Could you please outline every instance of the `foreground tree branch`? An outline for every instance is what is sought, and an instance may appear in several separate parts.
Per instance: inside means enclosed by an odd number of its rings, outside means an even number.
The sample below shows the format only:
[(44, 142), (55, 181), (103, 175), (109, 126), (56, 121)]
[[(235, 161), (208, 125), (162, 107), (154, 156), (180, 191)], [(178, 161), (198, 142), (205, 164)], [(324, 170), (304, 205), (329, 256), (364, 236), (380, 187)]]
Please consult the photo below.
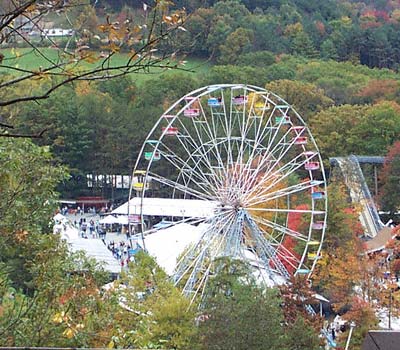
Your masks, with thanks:
[[(123, 21), (113, 21), (107, 16), (104, 23), (95, 25), (89, 21), (90, 16), (96, 18), (95, 10), (88, 0), (19, 0), (0, 0), (0, 72), (0, 108), (30, 101), (39, 101), (47, 98), (55, 91), (65, 85), (81, 80), (91, 81), (106, 80), (134, 73), (151, 73), (169, 69), (187, 70), (175, 58), (177, 54), (170, 49), (167, 42), (175, 31), (184, 30), (185, 14), (182, 10), (170, 11), (171, 1), (155, 0), (143, 7), (141, 23), (137, 19), (127, 18)], [(49, 30), (44, 24), (47, 16), (54, 13), (65, 16), (68, 23), (74, 24), (74, 28), (69, 28), (67, 42), (50, 37)], [(36, 67), (25, 67), (19, 64), (24, 56), (16, 46), (28, 48), (31, 55), (35, 54), (43, 64)], [(27, 135), (20, 133), (1, 132), (6, 126), (0, 125), (0, 137), (41, 137), (43, 132), (33, 135)], [(12, 129), (13, 122), (6, 119), (5, 124)], [(44, 46), (50, 45), (52, 52)], [(27, 86), (34, 83), (34, 88)]]

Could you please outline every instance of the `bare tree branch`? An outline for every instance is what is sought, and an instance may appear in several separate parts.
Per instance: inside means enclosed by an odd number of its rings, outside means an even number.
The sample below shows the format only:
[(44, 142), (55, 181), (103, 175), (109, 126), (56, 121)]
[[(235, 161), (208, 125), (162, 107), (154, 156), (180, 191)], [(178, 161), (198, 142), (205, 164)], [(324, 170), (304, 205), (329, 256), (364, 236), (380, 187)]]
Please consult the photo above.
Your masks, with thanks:
[[(165, 39), (172, 35), (177, 29), (182, 27), (186, 19), (183, 11), (168, 12), (168, 5), (162, 2), (154, 1), (153, 6), (147, 9), (142, 24), (126, 21), (122, 23), (112, 21), (108, 18), (105, 24), (99, 26), (92, 32), (84, 27), (85, 21), (74, 28), (73, 34), (76, 39), (77, 48), (73, 51), (67, 49), (72, 39), (68, 40), (67, 47), (63, 48), (56, 41), (49, 37), (41, 25), (41, 20), (49, 13), (65, 13), (69, 24), (73, 24), (67, 12), (79, 6), (90, 6), (88, 2), (77, 3), (76, 0), (26, 0), (21, 3), (14, 1), (8, 10), (0, 10), (0, 44), (14, 40), (18, 40), (44, 60), (43, 67), (25, 68), (13, 63), (20, 59), (20, 55), (16, 53), (14, 58), (7, 57), (2, 52), (0, 58), (0, 69), (2, 73), (0, 80), (0, 86), (3, 96), (0, 96), (0, 107), (5, 107), (29, 101), (38, 101), (46, 99), (55, 91), (65, 85), (78, 81), (91, 81), (106, 80), (134, 73), (148, 73), (168, 69), (189, 70), (170, 59), (173, 51), (165, 49)], [(51, 57), (33, 40), (26, 36), (23, 28), (27, 22), (40, 33), (42, 45), (44, 40), (48, 40), (58, 54), (56, 59)], [(13, 133), (6, 132), (0, 133), (0, 137), (22, 137), (41, 138), (45, 130), (38, 134), (32, 135), (17, 132)], [(43, 84), (35, 92), (23, 88), (25, 83), (32, 80), (42, 80)], [(129, 53), (124, 63), (114, 65), (112, 59), (122, 51)], [(92, 47), (91, 42), (95, 38), (104, 51), (100, 54)], [(12, 123), (1, 123), (0, 130), (13, 127)], [(22, 89), (16, 88), (22, 85)]]
[(33, 139), (42, 138), (44, 134), (48, 129), (44, 129), (37, 134), (17, 134), (4, 133), (0, 134), (0, 137), (11, 138), (28, 138)]

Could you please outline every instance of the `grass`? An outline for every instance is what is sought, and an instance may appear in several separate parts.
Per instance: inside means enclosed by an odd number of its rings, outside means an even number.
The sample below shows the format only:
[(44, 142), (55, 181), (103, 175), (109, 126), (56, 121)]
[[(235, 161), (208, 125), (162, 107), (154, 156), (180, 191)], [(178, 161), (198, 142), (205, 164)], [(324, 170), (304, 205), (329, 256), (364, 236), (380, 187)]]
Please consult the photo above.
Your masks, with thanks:
[[(51, 65), (50, 61), (54, 63), (60, 62), (63, 58), (59, 56), (59, 51), (51, 48), (42, 48), (39, 53), (26, 48), (22, 48), (18, 49), (5, 49), (0, 52), (5, 56), (2, 63), (3, 67), (0, 64), (0, 72), (9, 73), (17, 73), (17, 71), (10, 68), (5, 68), (5, 66), (29, 70), (39, 70), (40, 67), (45, 68)], [(187, 72), (187, 74), (203, 74), (211, 67), (211, 63), (207, 60), (195, 58), (185, 58), (185, 64), (180, 67), (194, 72)], [(137, 73), (131, 73), (135, 75), (135, 80), (139, 83), (151, 78), (156, 74), (169, 74), (175, 70), (164, 71), (153, 67), (149, 72)], [(124, 65), (127, 61), (129, 55), (121, 53), (114, 55), (110, 61), (110, 66), (117, 66)], [(83, 69), (94, 68), (98, 62), (93, 64), (86, 62), (82, 62), (78, 65), (74, 66), (78, 70), (80, 66)], [(94, 56), (97, 57), (101, 54), (95, 51)]]

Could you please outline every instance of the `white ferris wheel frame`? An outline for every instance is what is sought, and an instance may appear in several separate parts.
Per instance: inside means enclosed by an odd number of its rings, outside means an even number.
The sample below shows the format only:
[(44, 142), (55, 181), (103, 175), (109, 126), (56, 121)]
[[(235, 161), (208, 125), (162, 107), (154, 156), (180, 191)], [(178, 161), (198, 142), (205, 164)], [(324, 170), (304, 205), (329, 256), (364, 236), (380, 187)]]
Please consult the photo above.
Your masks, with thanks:
[[(171, 105), (158, 120), (148, 134), (142, 146), (133, 169), (129, 194), (128, 213), (130, 200), (140, 193), (141, 203), (140, 221), (143, 235), (145, 219), (142, 210), (150, 182), (157, 182), (171, 189), (172, 199), (179, 192), (185, 196), (219, 203), (219, 210), (215, 211), (213, 218), (193, 218), (183, 217), (173, 223), (190, 222), (196, 224), (203, 222), (211, 223), (202, 235), (200, 241), (191, 248), (194, 252), (182, 266), (176, 269), (176, 283), (180, 281), (186, 273), (190, 275), (184, 289), (189, 293), (203, 293), (207, 279), (212, 267), (210, 262), (206, 267), (204, 262), (211, 246), (222, 255), (243, 255), (240, 238), (245, 228), (251, 232), (252, 240), (257, 247), (259, 257), (264, 254), (263, 260), (253, 260), (252, 264), (277, 274), (287, 280), (291, 274), (303, 274), (310, 276), (320, 256), (327, 222), (327, 205), (326, 178), (320, 152), (310, 131), (301, 117), (288, 103), (274, 93), (255, 86), (242, 84), (220, 84), (202, 87), (187, 94)], [(292, 213), (309, 216), (308, 228), (304, 234), (288, 228), (287, 224), (261, 216), (271, 212), (277, 216)], [(308, 193), (312, 197), (308, 202), (309, 207), (305, 209), (292, 208), (288, 202), (287, 208), (262, 207), (263, 203)], [(179, 173), (174, 181), (151, 171), (158, 157)], [(308, 179), (281, 188), (277, 186), (294, 177), (309, 164), (319, 165), (316, 169), (308, 168)], [(282, 244), (284, 237), (291, 237), (305, 245), (302, 253), (297, 255), (285, 248)], [(181, 151), (185, 151), (185, 160), (167, 144), (172, 137), (176, 138)], [(135, 175), (139, 171), (143, 173), (142, 188), (138, 193), (133, 188)], [(210, 101), (217, 92), (221, 97), (220, 106), (203, 105), (204, 98)], [(289, 273), (287, 267), (282, 264), (282, 255), (287, 257), (286, 264), (293, 264), (293, 272)], [(151, 152), (150, 159), (142, 160), (150, 144)], [(235, 107), (234, 100), (243, 97), (244, 104)], [(204, 275), (200, 281), (193, 278), (201, 269)], [(277, 124), (273, 121), (277, 113), (284, 118)], [(256, 111), (255, 105), (260, 100), (265, 106)], [(321, 198), (314, 198), (315, 189), (322, 194)], [(265, 227), (280, 234), (267, 234)], [(228, 245), (227, 240), (234, 242), (228, 248), (220, 248)], [(253, 137), (247, 137), (254, 125)], [(193, 111), (193, 116), (185, 116)], [(311, 253), (314, 258), (308, 260)], [(288, 155), (295, 151), (295, 156)]]

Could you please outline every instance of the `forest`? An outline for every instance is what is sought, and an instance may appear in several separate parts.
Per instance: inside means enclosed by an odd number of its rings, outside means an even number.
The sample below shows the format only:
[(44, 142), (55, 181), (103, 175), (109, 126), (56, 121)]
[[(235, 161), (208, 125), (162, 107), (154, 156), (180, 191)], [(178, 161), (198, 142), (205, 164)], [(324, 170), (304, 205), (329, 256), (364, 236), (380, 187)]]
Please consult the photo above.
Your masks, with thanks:
[[(388, 286), (378, 283), (388, 267), (396, 276), (400, 275), (400, 246), (396, 238), (387, 245), (394, 258), (383, 265), (381, 256), (366, 256), (358, 207), (349, 201), (349, 193), (341, 178), (330, 171), (329, 158), (362, 155), (386, 157), (379, 171), (379, 194), (374, 199), (382, 211), (396, 213), (400, 205), (400, 72), (400, 5), (397, 1), (291, 0), (203, 0), (147, 1), (125, 0), (96, 2), (72, 0), (70, 8), (55, 7), (40, 13), (41, 21), (55, 22), (58, 27), (75, 29), (74, 39), (40, 39), (15, 36), (17, 25), (7, 21), (15, 3), (27, 5), (27, 1), (0, 0), (0, 7), (0, 207), (0, 346), (19, 346), (199, 349), (232, 348), (234, 341), (238, 349), (320, 349), (323, 341), (318, 335), (324, 320), (309, 316), (302, 304), (314, 304), (313, 295), (319, 292), (331, 301), (330, 313), (356, 322), (352, 346), (359, 349), (367, 331), (378, 327), (377, 308), (390, 308), (391, 317), (399, 316), (400, 294), (395, 284)], [(140, 253), (112, 291), (102, 288), (111, 279), (100, 265), (82, 254), (70, 253), (65, 243), (52, 234), (49, 224), (61, 198), (96, 195), (119, 201), (127, 200), (127, 191), (113, 189), (110, 183), (99, 183), (91, 189), (87, 187), (86, 175), (130, 174), (148, 132), (168, 107), (186, 93), (203, 86), (222, 83), (247, 84), (263, 87), (281, 96), (302, 116), (314, 136), (329, 176), (328, 197), (328, 223), (321, 257), (308, 284), (302, 278), (294, 278), (289, 285), (265, 291), (251, 278), (247, 265), (239, 261), (220, 259), (221, 272), (211, 283), (201, 309), (191, 305), (151, 257)], [(33, 0), (20, 13), (32, 18), (45, 2)], [(152, 21), (156, 39), (151, 43), (148, 29), (143, 30), (140, 22)], [(302, 230), (302, 221), (294, 216), (288, 225), (295, 230)], [(338, 349), (343, 348), (348, 334), (348, 327), (338, 337)], [(162, 14), (150, 16), (152, 8)], [(86, 12), (75, 6), (82, 2)]]

